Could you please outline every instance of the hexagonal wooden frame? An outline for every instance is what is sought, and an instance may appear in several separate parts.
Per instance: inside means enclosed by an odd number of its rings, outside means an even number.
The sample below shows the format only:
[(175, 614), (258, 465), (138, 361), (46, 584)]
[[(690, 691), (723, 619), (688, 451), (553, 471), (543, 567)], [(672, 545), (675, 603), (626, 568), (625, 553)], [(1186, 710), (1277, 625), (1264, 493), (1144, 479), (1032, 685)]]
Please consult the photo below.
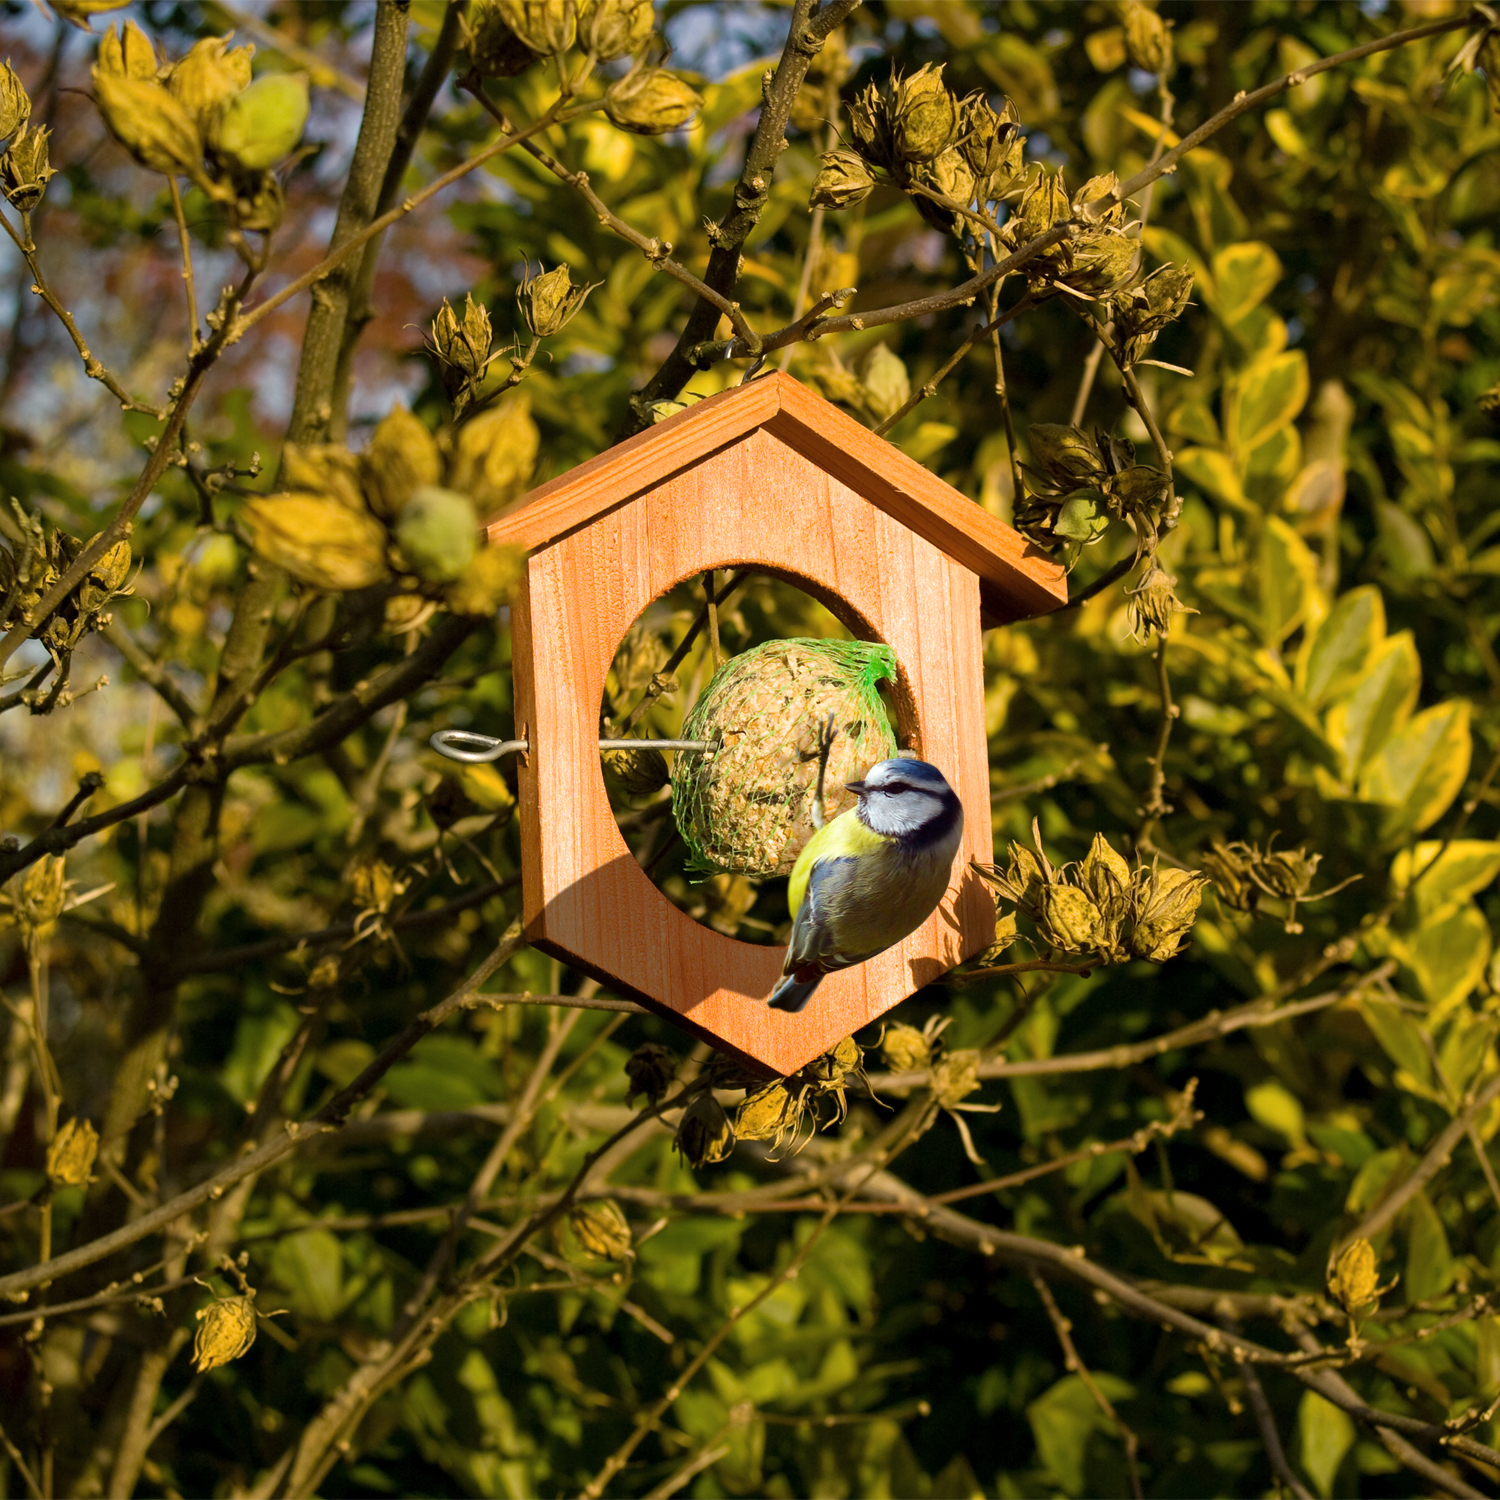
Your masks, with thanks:
[[(524, 914), (530, 942), (742, 1059), (779, 1074), (789, 1074), (989, 944), (995, 908), (969, 862), (993, 858), (982, 671), (981, 627), (1055, 610), (1068, 598), (1062, 569), (1001, 522), (798, 382), (777, 372), (709, 398), (530, 493), (487, 526), (491, 542), (524, 545), (532, 554), (512, 615), (516, 732), (531, 743), (519, 771)], [(806, 1010), (791, 1016), (764, 1004), (780, 972), (782, 948), (741, 943), (697, 924), (657, 892), (624, 843), (605, 792), (596, 742), (604, 680), (620, 641), (639, 613), (676, 584), (706, 571), (747, 565), (785, 577), (825, 603), (857, 636), (889, 644), (901, 668), (894, 691), (900, 744), (942, 768), (966, 809), (965, 836), (949, 890), (937, 911), (915, 934), (865, 964), (827, 977)]]

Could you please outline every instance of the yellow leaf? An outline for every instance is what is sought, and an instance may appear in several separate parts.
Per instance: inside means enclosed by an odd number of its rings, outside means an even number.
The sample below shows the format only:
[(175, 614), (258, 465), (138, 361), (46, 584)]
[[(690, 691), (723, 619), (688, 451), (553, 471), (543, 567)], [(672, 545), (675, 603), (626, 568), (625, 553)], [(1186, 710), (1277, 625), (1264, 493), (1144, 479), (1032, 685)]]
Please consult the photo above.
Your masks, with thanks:
[(1360, 798), (1386, 804), (1391, 810), (1384, 821), (1387, 834), (1405, 828), (1416, 833), (1428, 827), (1447, 809), (1461, 789), (1468, 770), (1472, 747), (1469, 725), (1470, 709), (1467, 700), (1455, 699), (1423, 711), (1396, 733), (1370, 761), (1358, 785)]
[(1280, 518), (1272, 517), (1267, 521), (1260, 550), (1260, 587), (1262, 634), (1268, 645), (1278, 645), (1300, 625), (1317, 622), (1327, 609), (1318, 582), (1318, 562), (1300, 536)]
[(474, 803), (486, 811), (499, 812), (514, 806), (515, 797), (494, 764), (481, 763), (461, 766), (458, 773), (464, 791)]
[(1410, 945), (1411, 965), (1425, 996), (1433, 1006), (1433, 1020), (1437, 1019), (1465, 1000), (1482, 979), (1491, 953), (1492, 941), (1488, 924), (1477, 906), (1470, 900), (1455, 906), (1445, 917), (1423, 923)]
[(1298, 690), (1312, 707), (1320, 708), (1353, 684), (1368, 664), (1372, 654), (1384, 638), (1386, 626), (1383, 598), (1378, 588), (1368, 585), (1341, 594), (1317, 630), (1308, 632), (1298, 656), (1295, 679)]
[(1243, 452), (1248, 452), (1295, 418), (1305, 404), (1309, 393), (1309, 381), (1306, 357), (1301, 351), (1293, 350), (1261, 359), (1226, 383), (1225, 414), (1226, 438)]
[(1226, 246), (1213, 257), (1212, 266), (1217, 293), (1216, 311), (1223, 322), (1233, 324), (1261, 302), (1274, 287), (1282, 272), (1281, 262), (1269, 245), (1255, 240)]
[(1382, 747), (1399, 726), (1405, 722), (1417, 700), (1421, 677), (1420, 664), (1411, 634), (1406, 630), (1376, 646), (1370, 666), (1343, 702), (1335, 705), (1327, 715), (1327, 739), (1343, 756), (1345, 781), (1350, 781)]

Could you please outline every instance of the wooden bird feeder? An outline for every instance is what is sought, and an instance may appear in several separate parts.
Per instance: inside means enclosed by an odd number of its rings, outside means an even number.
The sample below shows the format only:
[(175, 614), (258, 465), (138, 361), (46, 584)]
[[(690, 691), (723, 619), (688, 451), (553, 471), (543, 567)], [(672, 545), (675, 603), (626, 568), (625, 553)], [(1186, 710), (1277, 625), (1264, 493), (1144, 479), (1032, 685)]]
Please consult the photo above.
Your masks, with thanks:
[[(1068, 599), (1063, 570), (1013, 530), (786, 374), (773, 373), (710, 397), (529, 493), (487, 525), (491, 543), (521, 545), (531, 554), (512, 612), (516, 734), (530, 743), (519, 769), (524, 914), (529, 942), (736, 1056), (780, 1075), (794, 1071), (992, 942), (995, 907), (969, 862), (992, 860), (981, 629), (1052, 611)], [(673, 586), (711, 570), (747, 566), (786, 579), (818, 599), (858, 638), (887, 643), (900, 666), (893, 692), (899, 745), (942, 769), (966, 809), (965, 834), (948, 892), (934, 916), (902, 943), (858, 967), (829, 975), (803, 1013), (787, 1015), (764, 1004), (780, 974), (783, 948), (742, 943), (699, 925), (658, 892), (624, 843), (606, 794), (597, 742), (605, 675), (632, 621)]]

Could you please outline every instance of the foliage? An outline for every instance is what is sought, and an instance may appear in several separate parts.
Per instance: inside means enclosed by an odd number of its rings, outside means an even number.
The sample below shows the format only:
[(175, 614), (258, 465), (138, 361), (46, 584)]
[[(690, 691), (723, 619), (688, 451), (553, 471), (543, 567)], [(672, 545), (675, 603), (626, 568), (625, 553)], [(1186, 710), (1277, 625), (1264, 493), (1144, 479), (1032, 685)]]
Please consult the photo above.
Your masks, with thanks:
[[(10, 318), (0, 454), (0, 982), (10, 1019), (0, 1100), (6, 1484), (33, 1493), (656, 1495), (1478, 1494), (1500, 1475), (1500, 958), (1499, 526), (1491, 494), (1500, 404), (1494, 17), (1485, 7), (941, 0), (728, 7), (541, 0), (235, 7), (69, 2), (49, 17), (10, 5), (0, 97)], [(984, 664), (1001, 921), (990, 953), (789, 1080), (752, 1079), (521, 942), (514, 769), (446, 763), (424, 747), (439, 728), (512, 733), (508, 598), (521, 560), (474, 545), (475, 521), (629, 434), (741, 379), (780, 363), (1071, 567), (1068, 609), (986, 634)], [(660, 600), (621, 646), (601, 713), (620, 733), (675, 737), (721, 652), (842, 629), (819, 605), (766, 578), (709, 578)], [(745, 941), (784, 942), (784, 886), (725, 875), (694, 885), (670, 841), (665, 761), (627, 749), (605, 765), (625, 836), (670, 900)]]

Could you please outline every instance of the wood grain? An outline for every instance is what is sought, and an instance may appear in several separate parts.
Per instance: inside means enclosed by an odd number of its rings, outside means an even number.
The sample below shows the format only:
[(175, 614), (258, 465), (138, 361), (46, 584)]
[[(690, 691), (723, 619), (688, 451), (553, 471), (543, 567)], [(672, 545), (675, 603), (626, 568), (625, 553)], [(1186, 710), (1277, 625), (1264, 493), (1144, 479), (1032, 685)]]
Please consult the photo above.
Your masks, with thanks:
[[(490, 532), (498, 540), (524, 540), (560, 526), (562, 533), (533, 553), (513, 617), (517, 725), (527, 724), (532, 750), (520, 774), (526, 921), (530, 941), (733, 1052), (780, 1075), (794, 1071), (990, 942), (994, 908), (968, 861), (992, 859), (981, 652), (980, 581), (976, 572), (883, 504), (806, 454), (805, 412), (777, 431), (779, 408), (734, 438), (714, 416), (709, 451), (674, 438), (673, 454), (641, 457), (649, 442), (634, 449), (626, 484), (666, 467), (666, 475), (607, 505), (609, 467), (545, 488), (546, 518), (502, 518)], [(782, 949), (739, 943), (694, 922), (658, 894), (625, 845), (607, 801), (595, 740), (605, 675), (628, 626), (655, 598), (705, 569), (747, 565), (775, 572), (828, 602), (857, 634), (889, 643), (902, 666), (897, 712), (906, 744), (944, 770), (967, 810), (965, 837), (949, 891), (935, 916), (901, 944), (856, 969), (829, 976), (801, 1015), (771, 1011), (764, 1003), (779, 974)], [(909, 475), (898, 475), (915, 511), (941, 514)], [(707, 401), (684, 416), (703, 416)]]
[(534, 549), (556, 541), (763, 425), (831, 474), (969, 568), (978, 578), (986, 626), (1047, 613), (1068, 601), (1064, 569), (1014, 531), (895, 447), (789, 376), (775, 370), (749, 383), (716, 394), (532, 491), (488, 523), (489, 540)]

